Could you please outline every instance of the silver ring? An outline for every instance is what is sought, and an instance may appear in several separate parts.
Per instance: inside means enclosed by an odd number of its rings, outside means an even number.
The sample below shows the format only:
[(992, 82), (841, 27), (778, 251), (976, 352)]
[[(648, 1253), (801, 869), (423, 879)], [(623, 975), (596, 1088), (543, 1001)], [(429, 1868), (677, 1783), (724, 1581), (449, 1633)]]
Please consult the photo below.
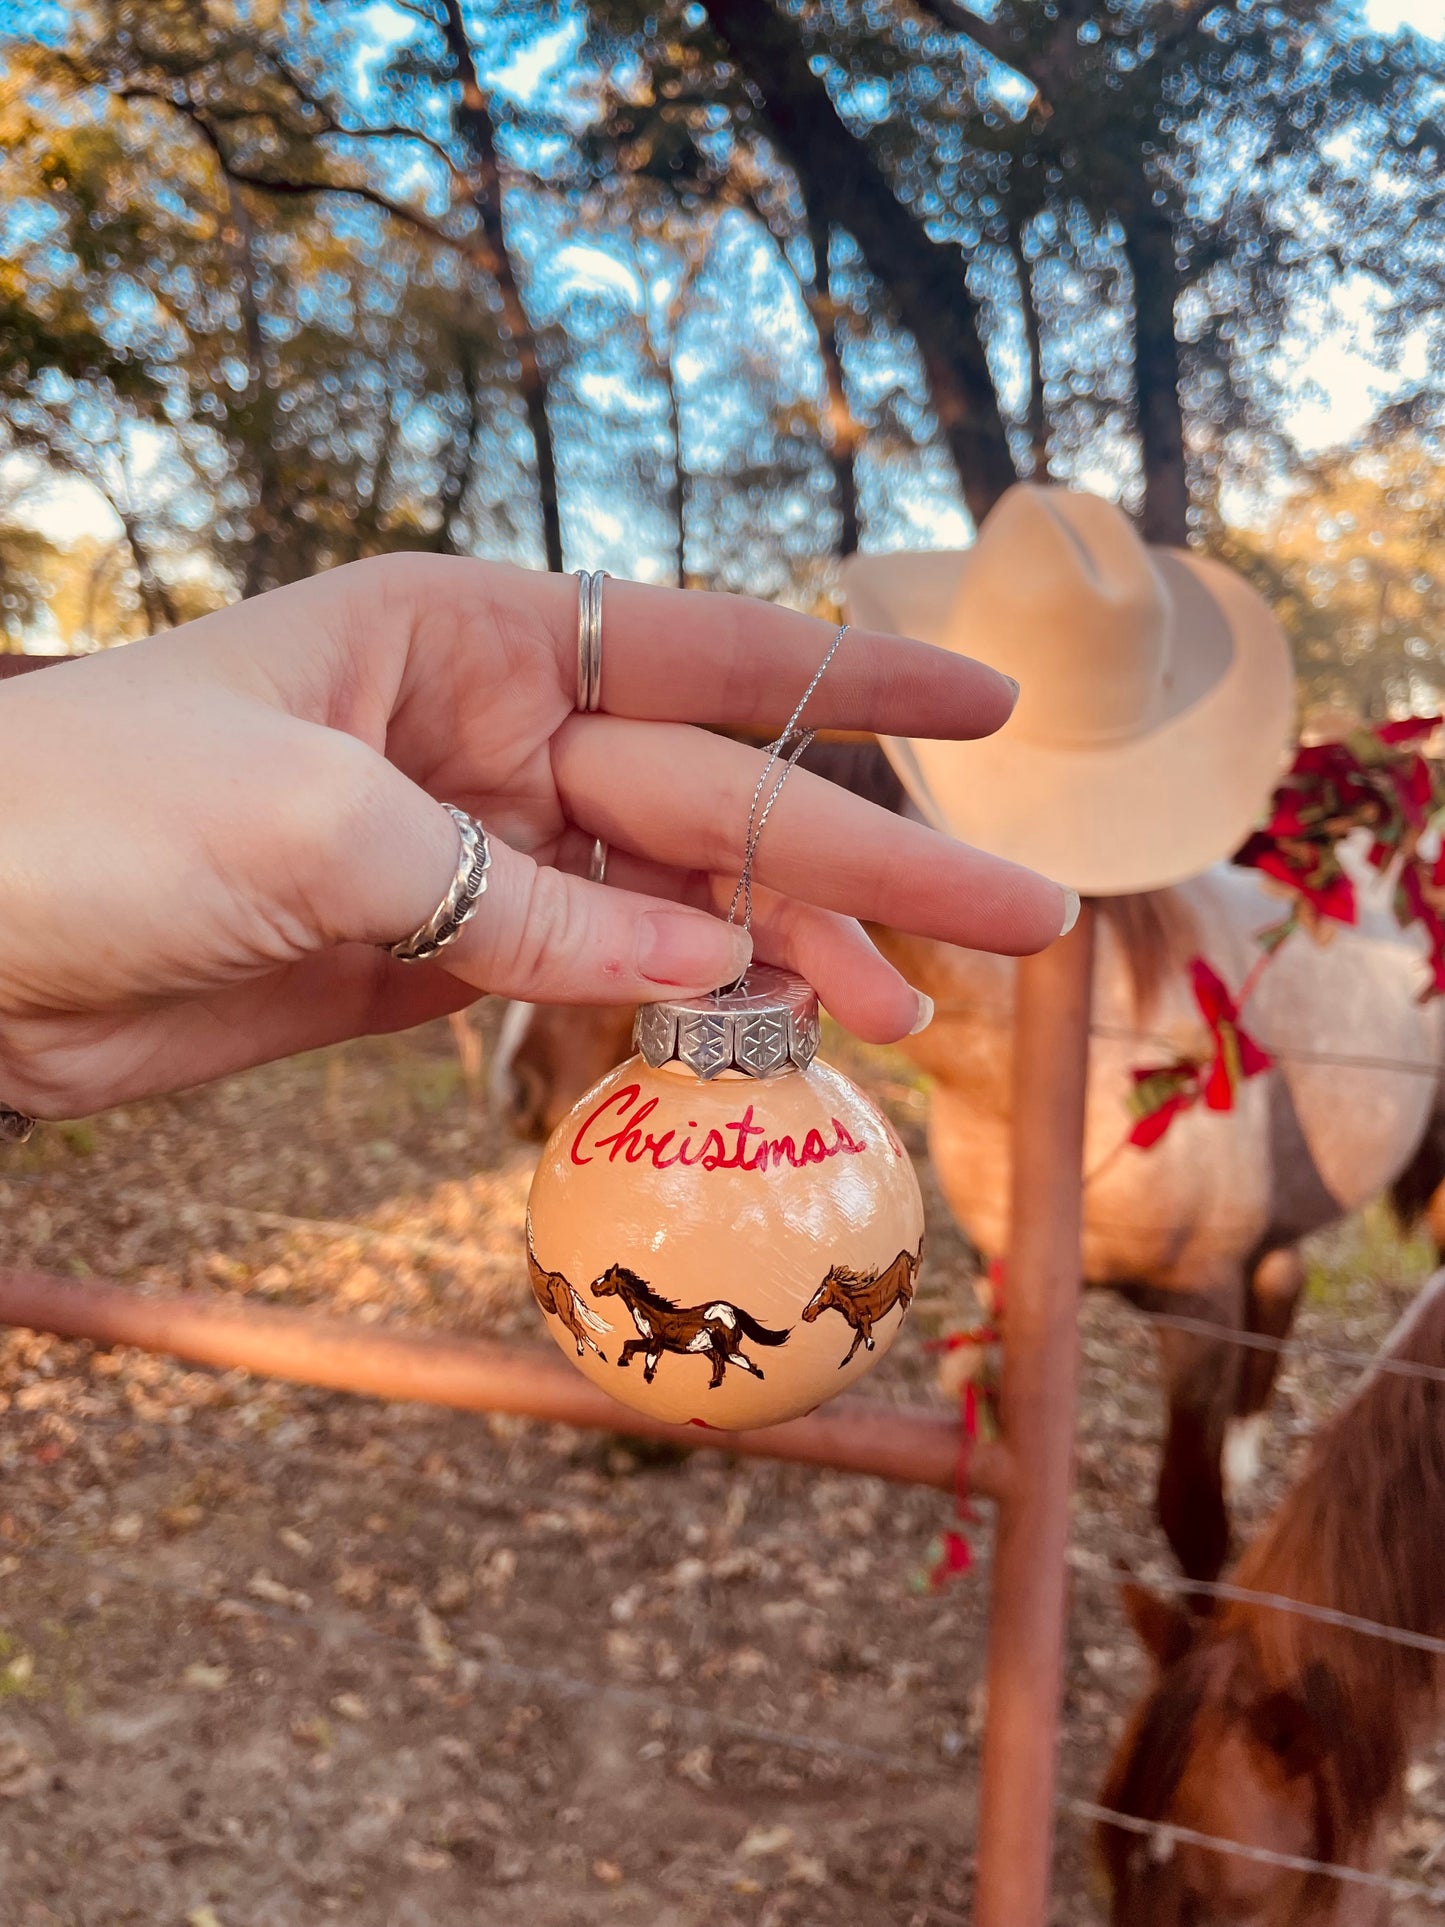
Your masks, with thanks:
[(602, 642), (602, 585), (607, 576), (607, 571), (589, 571), (584, 569), (576, 571), (578, 583), (577, 689), (576, 708), (583, 713), (595, 713), (601, 706), (600, 686)]
[(20, 1145), (30, 1137), (37, 1123), (34, 1118), (7, 1105), (0, 1104), (0, 1140)]
[(428, 960), (456, 939), (467, 922), (474, 916), (487, 886), (487, 874), (492, 861), (487, 835), (480, 822), (448, 803), (445, 807), (459, 830), (461, 846), (456, 872), (448, 890), (432, 916), (407, 938), (384, 947), (400, 962), (410, 963)]
[(609, 852), (608, 844), (599, 836), (594, 841), (589, 868), (589, 881), (600, 884), (605, 883)]

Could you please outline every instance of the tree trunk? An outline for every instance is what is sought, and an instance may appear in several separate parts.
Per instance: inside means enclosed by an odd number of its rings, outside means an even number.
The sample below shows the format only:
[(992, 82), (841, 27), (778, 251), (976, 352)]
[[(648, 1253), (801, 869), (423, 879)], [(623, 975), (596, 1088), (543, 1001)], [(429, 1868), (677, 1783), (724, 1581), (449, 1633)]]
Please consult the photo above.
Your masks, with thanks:
[(959, 248), (933, 242), (917, 219), (897, 198), (871, 150), (840, 121), (823, 80), (815, 74), (793, 22), (767, 0), (704, 0), (713, 30), (765, 103), (769, 135), (796, 174), (804, 201), (819, 222), (846, 228), (856, 239), (873, 273), (886, 286), (920, 351), (941, 433), (958, 471), (965, 501), (977, 523), (1017, 478), (980, 331), (980, 308), (967, 286), (967, 265)]
[(675, 582), (680, 589), (687, 586), (686, 563), (686, 474), (683, 457), (680, 414), (673, 365), (673, 344), (670, 339), (666, 352), (658, 357), (666, 395), (669, 430), (673, 455), (673, 469), (671, 499), (675, 555)]
[(1134, 348), (1136, 403), (1144, 479), (1143, 536), (1150, 542), (1183, 547), (1187, 542), (1189, 501), (1180, 384), (1181, 372), (1175, 313), (1178, 288), (1172, 230), (1166, 214), (1142, 210), (1125, 222), (1124, 248), (1134, 284)]
[(232, 251), (248, 371), (243, 422), (245, 465), (249, 471), (251, 538), (242, 569), (242, 597), (248, 598), (278, 585), (276, 561), (284, 506), (281, 499), (274, 399), (267, 377), (267, 359), (255, 283), (255, 228), (243, 192), (231, 178), (214, 132), (205, 132), (219, 163), (235, 238)]
[(557, 467), (548, 410), (550, 378), (542, 360), (535, 331), (527, 313), (506, 238), (494, 123), (478, 75), (459, 0), (443, 0), (441, 29), (462, 87), (456, 123), (473, 161), (466, 178), (471, 202), (481, 227), (486, 252), (473, 251), (497, 286), (500, 298), (502, 330), (516, 356), (523, 404), (534, 445), (544, 550), (548, 569), (561, 572), (563, 564)]
[(140, 533), (136, 518), (112, 503), (121, 522), (126, 541), (135, 564), (139, 591), (149, 633), (154, 634), (162, 628), (175, 628), (178, 624), (178, 615), (168, 587), (155, 571), (148, 547)]
[(1045, 405), (1040, 324), (1034, 295), (1031, 265), (1026, 258), (1020, 236), (1014, 232), (1009, 240), (1017, 281), (1029, 363), (1029, 387), (1026, 424), (1032, 460), (1032, 481), (1044, 483), (1051, 480), (1048, 446), (1048, 429)]
[(458, 519), (475, 471), (477, 440), (481, 425), (481, 388), (467, 342), (458, 342), (459, 372), (466, 403), (465, 422), (453, 437), (440, 492), (440, 518), (437, 533), (430, 546), (438, 553), (459, 554), (457, 543)]
[(813, 283), (802, 291), (816, 329), (825, 385), (826, 450), (834, 479), (834, 495), (839, 517), (838, 555), (847, 557), (858, 550), (860, 535), (856, 458), (863, 434), (848, 404), (838, 329), (837, 307), (832, 294), (829, 227), (810, 218), (809, 227), (814, 263)]

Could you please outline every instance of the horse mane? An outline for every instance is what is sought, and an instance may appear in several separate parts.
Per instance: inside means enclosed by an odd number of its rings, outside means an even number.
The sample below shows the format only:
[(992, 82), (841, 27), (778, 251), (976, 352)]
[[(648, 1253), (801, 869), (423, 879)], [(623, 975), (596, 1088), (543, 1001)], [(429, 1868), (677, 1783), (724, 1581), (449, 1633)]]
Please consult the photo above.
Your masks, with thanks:
[[(1302, 1476), (1237, 1566), (1234, 1583), (1430, 1637), (1445, 1631), (1445, 1383), (1376, 1369), (1316, 1439)], [(1359, 1826), (1371, 1822), (1398, 1782), (1424, 1719), (1432, 1711), (1445, 1676), (1443, 1656), (1251, 1602), (1230, 1604), (1219, 1612), (1219, 1633), (1245, 1636), (1268, 1687), (1290, 1695), (1312, 1716), (1326, 1739), (1335, 1794)], [(1392, 1337), (1385, 1356), (1445, 1368), (1445, 1276), (1442, 1271)]]
[(863, 1284), (871, 1282), (881, 1274), (841, 1264), (835, 1264), (829, 1268), (824, 1283), (835, 1282), (847, 1284)]
[(681, 1307), (658, 1291), (637, 1273), (622, 1264), (615, 1264), (609, 1268), (609, 1273), (615, 1273), (628, 1284), (642, 1301), (658, 1309), (677, 1312)]
[(1140, 1021), (1148, 1017), (1167, 978), (1182, 972), (1200, 947), (1196, 921), (1175, 888), (1166, 888), (1094, 900), (1098, 913), (1118, 942), (1128, 971), (1136, 1016)]
[[(1201, 1640), (1181, 1660), (1162, 1671), (1154, 1688), (1136, 1712), (1126, 1740), (1099, 1797), (1104, 1806), (1145, 1820), (1164, 1817), (1191, 1756), (1195, 1721), (1220, 1669), (1222, 1648)], [(1101, 1842), (1108, 1857), (1121, 1856), (1138, 1848), (1136, 1838), (1107, 1827), (1101, 1829)]]

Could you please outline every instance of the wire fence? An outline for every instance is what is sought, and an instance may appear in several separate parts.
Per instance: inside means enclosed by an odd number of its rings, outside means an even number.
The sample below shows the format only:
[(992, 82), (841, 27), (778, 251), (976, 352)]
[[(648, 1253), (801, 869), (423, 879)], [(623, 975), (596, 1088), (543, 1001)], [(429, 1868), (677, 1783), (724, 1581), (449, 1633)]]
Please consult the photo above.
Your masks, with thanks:
[(1059, 1801), (1060, 1808), (1078, 1818), (1098, 1824), (1103, 1823), (1147, 1839), (1159, 1849), (1168, 1852), (1181, 1843), (1283, 1871), (1327, 1877), (1338, 1882), (1388, 1894), (1393, 1899), (1421, 1901), (1434, 1906), (1445, 1906), (1445, 1884), (1421, 1882), (1366, 1869), (1290, 1854), (1167, 1823), (1146, 1820), (1085, 1800), (1069, 1797)]
[[(666, 1715), (681, 1725), (700, 1725), (742, 1741), (902, 1775), (916, 1775), (926, 1764), (916, 1756), (745, 1719), (657, 1691), (520, 1663), (499, 1652), (494, 1638), (485, 1652), (453, 1651), (435, 1637), (410, 1637), (323, 1611), (296, 1611), (278, 1602), (249, 1598), (239, 1603), (248, 1613), (338, 1641), (400, 1648), (436, 1667), (464, 1666), (492, 1682), (573, 1700), (600, 1700)], [(1114, 1827), (1148, 1840), (1162, 1856), (1183, 1845), (1292, 1873), (1322, 1877), (1398, 1899), (1445, 1910), (1445, 1884), (1281, 1852), (1158, 1820), (1141, 1818), (1066, 1794), (1058, 1800), (1059, 1811), (1088, 1824)], [(1139, 1575), (1154, 1589), (1182, 1598), (1211, 1599), (1289, 1615), (1445, 1660), (1445, 1638), (1286, 1596), (1151, 1568)], [(1352, 1371), (1381, 1373), (1445, 1384), (1445, 1367), (1300, 1336), (1281, 1338), (1182, 1312), (1150, 1310), (1144, 1314), (1153, 1327), (1257, 1352), (1305, 1356)], [(364, 1245), (474, 1267), (483, 1259), (476, 1246), (344, 1221), (303, 1218), (193, 1197), (185, 1205), (198, 1214), (260, 1231)], [(103, 1556), (46, 1545), (33, 1548), (38, 1556), (215, 1606), (215, 1590)], [(1269, 1047), (1279, 1060), (1440, 1078), (1440, 1066), (1413, 1060)], [(1108, 1558), (1076, 1547), (1069, 1556), (1073, 1570), (1113, 1582), (1137, 1575)], [(1092, 1035), (1173, 1050), (1174, 1040), (1137, 1029), (1096, 1023)], [(117, 1195), (117, 1202), (175, 1211), (176, 1199), (132, 1187)], [(405, 1469), (387, 1468), (453, 1499), (463, 1496), (456, 1486)], [(317, 1468), (343, 1477), (350, 1468), (321, 1454), (304, 1454)], [(505, 1489), (472, 1483), (469, 1496), (501, 1499)]]
[[(576, 1703), (602, 1703), (665, 1718), (680, 1730), (703, 1730), (752, 1745), (884, 1772), (895, 1778), (915, 1778), (935, 1765), (907, 1753), (742, 1718), (706, 1705), (684, 1701), (659, 1690), (523, 1663), (506, 1657), (495, 1634), (487, 1634), (485, 1651), (454, 1647), (438, 1627), (410, 1636), (312, 1607), (303, 1610), (276, 1599), (232, 1598), (222, 1586), (199, 1584), (149, 1566), (142, 1568), (118, 1558), (41, 1543), (28, 1550), (49, 1562), (208, 1607), (243, 1613), (337, 1648), (360, 1645), (402, 1653), (437, 1673), (461, 1672), (472, 1679)], [(1270, 1849), (1172, 1823), (1145, 1819), (1077, 1796), (1059, 1794), (1057, 1811), (1091, 1825), (1107, 1825), (1146, 1839), (1163, 1855), (1184, 1844), (1282, 1871), (1322, 1877), (1401, 1900), (1445, 1909), (1445, 1882), (1431, 1882)], [(1250, 1600), (1402, 1643), (1445, 1652), (1445, 1641), (1424, 1641), (1399, 1629), (1302, 1606), (1297, 1602), (1226, 1585), (1153, 1577), (1150, 1582), (1171, 1590)], [(1103, 1577), (1125, 1576), (1125, 1570), (1076, 1552), (1070, 1563)]]

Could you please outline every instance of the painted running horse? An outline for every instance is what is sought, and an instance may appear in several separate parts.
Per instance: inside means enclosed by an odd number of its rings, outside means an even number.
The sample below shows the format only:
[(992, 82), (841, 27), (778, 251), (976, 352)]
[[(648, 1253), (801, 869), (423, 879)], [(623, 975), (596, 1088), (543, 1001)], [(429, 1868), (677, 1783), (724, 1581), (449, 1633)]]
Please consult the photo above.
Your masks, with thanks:
[(529, 1274), (533, 1292), (543, 1312), (558, 1317), (575, 1341), (577, 1355), (580, 1359), (588, 1347), (605, 1363), (609, 1362), (592, 1334), (600, 1336), (610, 1333), (614, 1328), (592, 1311), (562, 1273), (546, 1271), (541, 1265), (535, 1252), (529, 1212), (526, 1223), (526, 1240)]
[(813, 1324), (825, 1310), (837, 1311), (854, 1332), (852, 1346), (839, 1365), (840, 1370), (850, 1363), (861, 1343), (870, 1352), (876, 1347), (872, 1327), (896, 1307), (906, 1313), (913, 1299), (917, 1275), (921, 1263), (923, 1242), (921, 1238), (916, 1253), (902, 1251), (882, 1270), (858, 1270), (842, 1265), (834, 1265), (801, 1313), (802, 1321)]
[[(1151, 1150), (1123, 1148), (1133, 1070), (1210, 1048), (1185, 966), (1200, 953), (1230, 986), (1239, 986), (1259, 954), (1255, 935), (1283, 914), (1256, 872), (1223, 866), (1175, 888), (1101, 902), (1089, 1071), (1084, 1232), (1085, 1281), (1118, 1290), (1145, 1311), (1179, 1310), (1219, 1328), (1220, 1337), (1161, 1328), (1160, 1344), (1169, 1411), (1157, 1498), (1160, 1521), (1186, 1573), (1214, 1578), (1229, 1551), (1225, 1448), (1232, 1476), (1246, 1475), (1274, 1371), (1272, 1351), (1241, 1352), (1229, 1335), (1242, 1331), (1281, 1339), (1289, 1330), (1304, 1277), (1297, 1242), (1386, 1192), (1407, 1221), (1426, 1216), (1438, 1244), (1445, 1236), (1445, 1002), (1417, 1003), (1423, 973), (1416, 939), (1399, 931), (1378, 888), (1361, 894), (1360, 922), (1323, 947), (1297, 936), (1283, 947), (1248, 1005), (1249, 1030), (1274, 1054), (1278, 1069), (1246, 1083), (1232, 1112), (1188, 1111)], [(1004, 1256), (1009, 1193), (1014, 962), (881, 929), (872, 934), (911, 982), (936, 1000), (935, 1023), (902, 1047), (931, 1078), (929, 1146), (940, 1185), (958, 1222), (984, 1257)], [(580, 1093), (627, 1053), (631, 1013), (512, 1006), (491, 1071), (493, 1087), (520, 1134), (545, 1136)], [(901, 789), (876, 744), (815, 744), (806, 760), (816, 771), (887, 807), (903, 808)]]
[(740, 1349), (743, 1338), (764, 1346), (781, 1346), (790, 1334), (764, 1326), (742, 1308), (723, 1300), (692, 1307), (678, 1307), (625, 1266), (615, 1265), (591, 1283), (590, 1290), (595, 1296), (617, 1295), (627, 1307), (640, 1336), (624, 1342), (617, 1364), (626, 1368), (637, 1353), (644, 1354), (644, 1380), (653, 1382), (662, 1352), (707, 1356), (713, 1370), (708, 1390), (722, 1385), (727, 1365), (734, 1364), (762, 1381), (764, 1371)]

